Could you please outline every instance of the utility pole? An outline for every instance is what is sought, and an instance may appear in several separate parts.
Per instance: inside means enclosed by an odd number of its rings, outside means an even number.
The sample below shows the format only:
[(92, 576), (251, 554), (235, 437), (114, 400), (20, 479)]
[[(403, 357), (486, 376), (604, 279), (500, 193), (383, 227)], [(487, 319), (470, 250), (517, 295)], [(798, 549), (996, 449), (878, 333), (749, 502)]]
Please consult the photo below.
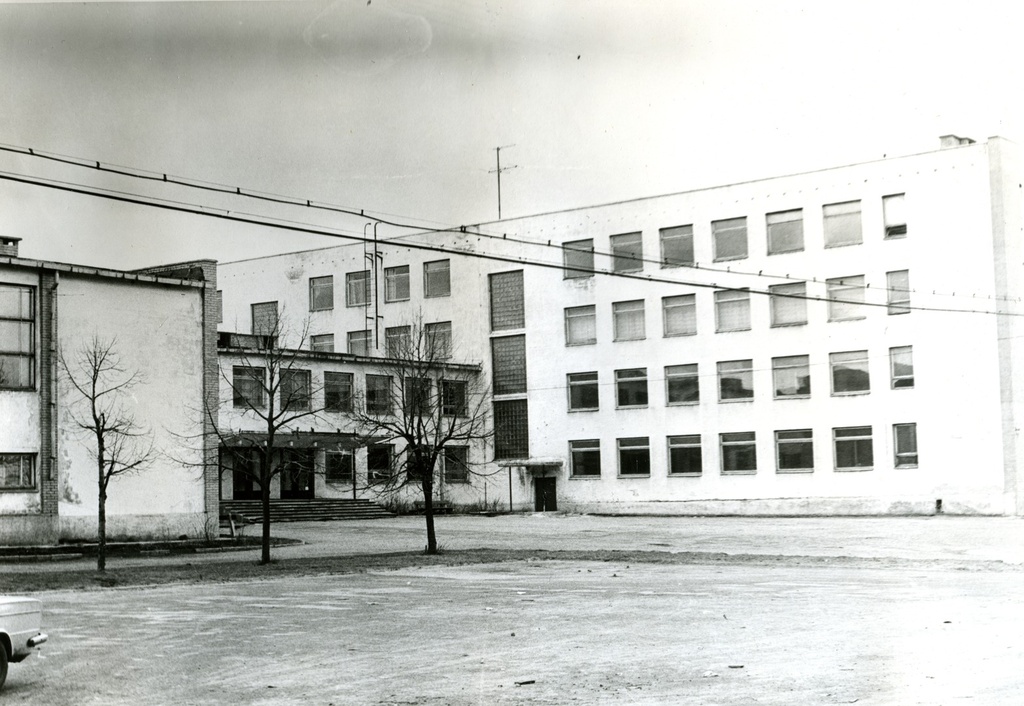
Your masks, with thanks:
[(500, 221), (501, 217), (501, 173), (518, 167), (518, 165), (507, 166), (503, 168), (500, 162), (500, 153), (501, 149), (506, 149), (516, 146), (514, 145), (507, 145), (495, 148), (497, 166), (496, 170), (490, 170), (489, 173), (496, 173), (497, 177), (498, 218)]

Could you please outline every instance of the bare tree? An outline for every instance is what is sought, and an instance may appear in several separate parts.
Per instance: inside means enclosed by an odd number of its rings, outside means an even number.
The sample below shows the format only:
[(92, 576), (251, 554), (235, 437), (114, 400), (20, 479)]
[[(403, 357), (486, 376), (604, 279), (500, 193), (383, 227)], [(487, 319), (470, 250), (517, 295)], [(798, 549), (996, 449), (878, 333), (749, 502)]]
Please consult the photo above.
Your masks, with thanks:
[(459, 458), (452, 451), (478, 446), (491, 436), (487, 390), (478, 365), (457, 364), (451, 361), (450, 331), (435, 331), (428, 325), (408, 326), (408, 334), (388, 342), (387, 358), (377, 365), (377, 375), (369, 376), (364, 396), (354, 407), (353, 415), (362, 445), (396, 444), (405, 448), (387, 474), (377, 479), (377, 488), (383, 492), (396, 492), (405, 487), (418, 485), (422, 494), (427, 534), (426, 554), (437, 554), (438, 548), (434, 523), (434, 491), (443, 462), (447, 470), (470, 475), (482, 475), (466, 457)]
[(97, 571), (104, 571), (106, 563), (106, 504), (111, 481), (119, 477), (140, 472), (148, 468), (157, 456), (151, 433), (138, 422), (132, 408), (132, 390), (145, 381), (140, 371), (125, 367), (117, 350), (116, 339), (104, 340), (94, 337), (86, 344), (69, 355), (61, 349), (58, 353), (59, 366), (67, 383), (78, 397), (70, 406), (73, 423), (95, 442), (94, 455), (96, 461), (98, 488), (98, 538)]

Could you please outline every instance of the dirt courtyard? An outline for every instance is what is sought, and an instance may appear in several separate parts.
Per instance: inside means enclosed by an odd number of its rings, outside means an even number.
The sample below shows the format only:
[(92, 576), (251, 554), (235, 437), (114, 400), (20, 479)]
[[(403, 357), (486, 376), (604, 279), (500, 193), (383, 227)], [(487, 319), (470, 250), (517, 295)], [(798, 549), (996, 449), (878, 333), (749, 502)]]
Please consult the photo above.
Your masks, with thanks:
[(51, 637), (41, 654), (11, 668), (3, 704), (134, 704), (379, 704), (721, 704), (1020, 704), (1024, 698), (1023, 602), (1019, 600), (1020, 571), (804, 565), (792, 562), (713, 565), (537, 560), (463, 566), (434, 566), (352, 574), (74, 592), (43, 592), (45, 628)]

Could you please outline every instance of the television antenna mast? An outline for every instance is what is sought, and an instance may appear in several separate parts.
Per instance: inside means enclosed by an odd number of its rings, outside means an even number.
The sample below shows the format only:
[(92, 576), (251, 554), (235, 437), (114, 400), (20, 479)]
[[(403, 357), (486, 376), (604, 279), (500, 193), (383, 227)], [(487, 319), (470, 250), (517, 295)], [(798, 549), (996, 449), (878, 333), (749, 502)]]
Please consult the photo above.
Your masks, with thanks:
[(503, 149), (507, 149), (515, 146), (514, 144), (512, 145), (501, 146), (495, 148), (496, 154), (496, 169), (488, 172), (497, 174), (497, 189), (498, 211), (498, 219), (501, 220), (501, 173), (518, 167), (518, 165), (514, 165), (502, 167), (500, 161), (500, 151)]

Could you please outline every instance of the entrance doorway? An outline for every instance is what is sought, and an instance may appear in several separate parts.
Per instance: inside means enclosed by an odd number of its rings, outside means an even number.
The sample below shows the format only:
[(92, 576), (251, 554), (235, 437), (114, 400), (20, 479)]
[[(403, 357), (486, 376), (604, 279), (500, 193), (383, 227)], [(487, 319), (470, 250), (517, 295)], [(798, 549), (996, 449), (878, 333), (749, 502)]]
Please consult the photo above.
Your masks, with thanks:
[(314, 454), (313, 450), (291, 450), (284, 452), (283, 467), (281, 474), (281, 499), (311, 499), (315, 497)]
[(553, 511), (557, 510), (556, 493), (556, 477), (534, 477), (535, 491), (535, 511), (540, 512)]

